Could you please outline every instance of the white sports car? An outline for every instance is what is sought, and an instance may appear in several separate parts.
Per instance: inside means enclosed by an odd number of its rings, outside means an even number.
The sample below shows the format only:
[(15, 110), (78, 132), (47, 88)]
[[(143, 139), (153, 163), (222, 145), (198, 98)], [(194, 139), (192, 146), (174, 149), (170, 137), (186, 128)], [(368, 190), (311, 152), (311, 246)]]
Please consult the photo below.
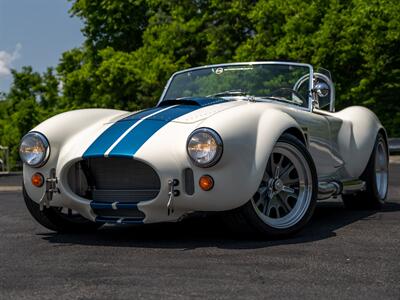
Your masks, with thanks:
[(226, 211), (222, 215), (234, 226), (272, 236), (285, 236), (298, 231), (311, 219), (317, 201), (341, 195), (345, 205), (354, 208), (378, 208), (384, 203), (388, 189), (388, 144), (385, 130), (374, 113), (363, 107), (350, 107), (335, 113), (335, 91), (329, 72), (325, 70), (315, 72), (310, 64), (279, 62), (253, 62), (214, 65), (188, 69), (176, 73), (170, 78), (156, 107), (132, 113), (124, 111), (107, 109), (89, 109), (72, 111), (47, 119), (22, 138), (19, 153), (24, 164), (24, 198), (30, 213), (43, 226), (56, 231), (79, 231), (95, 229), (106, 223), (128, 224), (178, 221), (195, 212)]

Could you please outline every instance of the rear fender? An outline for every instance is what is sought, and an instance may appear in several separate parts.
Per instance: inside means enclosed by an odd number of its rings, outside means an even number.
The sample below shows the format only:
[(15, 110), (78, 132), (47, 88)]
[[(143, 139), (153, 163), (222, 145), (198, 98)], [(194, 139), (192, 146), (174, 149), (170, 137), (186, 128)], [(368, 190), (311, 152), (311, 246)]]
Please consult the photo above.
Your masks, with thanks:
[(343, 120), (343, 124), (338, 134), (338, 143), (339, 151), (345, 163), (345, 168), (347, 173), (350, 178), (359, 178), (365, 169), (373, 150), (378, 132), (382, 132), (387, 141), (386, 131), (379, 120), (373, 112), (366, 108), (358, 106), (354, 106), (345, 109), (335, 114), (338, 117)]

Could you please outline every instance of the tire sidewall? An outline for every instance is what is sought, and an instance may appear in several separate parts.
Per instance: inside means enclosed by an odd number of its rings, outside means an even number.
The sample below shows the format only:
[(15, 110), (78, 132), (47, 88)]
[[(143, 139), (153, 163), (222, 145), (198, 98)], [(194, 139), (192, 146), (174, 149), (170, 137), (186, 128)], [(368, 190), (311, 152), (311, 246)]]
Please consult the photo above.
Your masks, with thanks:
[[(371, 190), (378, 205), (382, 205), (384, 204), (387, 197), (388, 191), (388, 186), (386, 188), (386, 192), (383, 198), (381, 198), (378, 189), (376, 181), (376, 157), (379, 143), (382, 142), (384, 145), (384, 149), (385, 151), (387, 164), (389, 164), (389, 158), (387, 145), (386, 141), (381, 133), (380, 132), (377, 136), (374, 147), (373, 153), (371, 156), (370, 160), (371, 160), (369, 165), (367, 169), (368, 174), (367, 183), (371, 188)], [(388, 174), (387, 183), (388, 185), (389, 178), (389, 171)]]

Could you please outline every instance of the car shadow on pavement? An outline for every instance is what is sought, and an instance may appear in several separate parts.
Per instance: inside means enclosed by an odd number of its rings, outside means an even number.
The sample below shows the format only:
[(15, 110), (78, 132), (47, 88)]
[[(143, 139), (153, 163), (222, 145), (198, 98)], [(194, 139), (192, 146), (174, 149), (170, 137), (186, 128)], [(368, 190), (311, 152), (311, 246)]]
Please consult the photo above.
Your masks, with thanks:
[[(98, 246), (152, 248), (189, 250), (198, 248), (215, 247), (223, 249), (255, 249), (279, 245), (305, 243), (330, 238), (336, 236), (336, 231), (345, 226), (361, 220), (375, 219), (377, 211), (354, 211), (346, 210), (340, 202), (325, 202), (319, 204), (311, 221), (300, 233), (291, 238), (278, 240), (269, 240), (255, 236), (239, 234), (228, 229), (222, 221), (219, 215), (203, 216), (197, 216), (178, 223), (167, 223), (132, 226), (104, 226), (96, 232), (92, 233), (73, 234), (41, 233), (42, 238), (48, 242), (58, 244)], [(400, 203), (388, 202), (379, 214), (400, 211)]]

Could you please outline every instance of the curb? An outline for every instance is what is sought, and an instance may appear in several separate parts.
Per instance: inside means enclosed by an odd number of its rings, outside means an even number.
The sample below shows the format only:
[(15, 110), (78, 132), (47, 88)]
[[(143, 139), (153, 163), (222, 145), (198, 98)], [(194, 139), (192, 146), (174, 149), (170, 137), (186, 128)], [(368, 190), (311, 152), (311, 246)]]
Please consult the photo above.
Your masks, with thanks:
[(390, 138), (388, 139), (389, 145), (389, 150), (390, 154), (394, 155), (395, 154), (400, 154), (400, 138)]
[(400, 155), (396, 155), (398, 156), (390, 156), (389, 163), (392, 164), (400, 164)]
[(3, 187), (0, 187), (0, 192), (22, 192), (22, 187), (20, 186), (7, 186)]
[(22, 172), (18, 171), (19, 172), (0, 172), (0, 177), (16, 176), (22, 175)]

